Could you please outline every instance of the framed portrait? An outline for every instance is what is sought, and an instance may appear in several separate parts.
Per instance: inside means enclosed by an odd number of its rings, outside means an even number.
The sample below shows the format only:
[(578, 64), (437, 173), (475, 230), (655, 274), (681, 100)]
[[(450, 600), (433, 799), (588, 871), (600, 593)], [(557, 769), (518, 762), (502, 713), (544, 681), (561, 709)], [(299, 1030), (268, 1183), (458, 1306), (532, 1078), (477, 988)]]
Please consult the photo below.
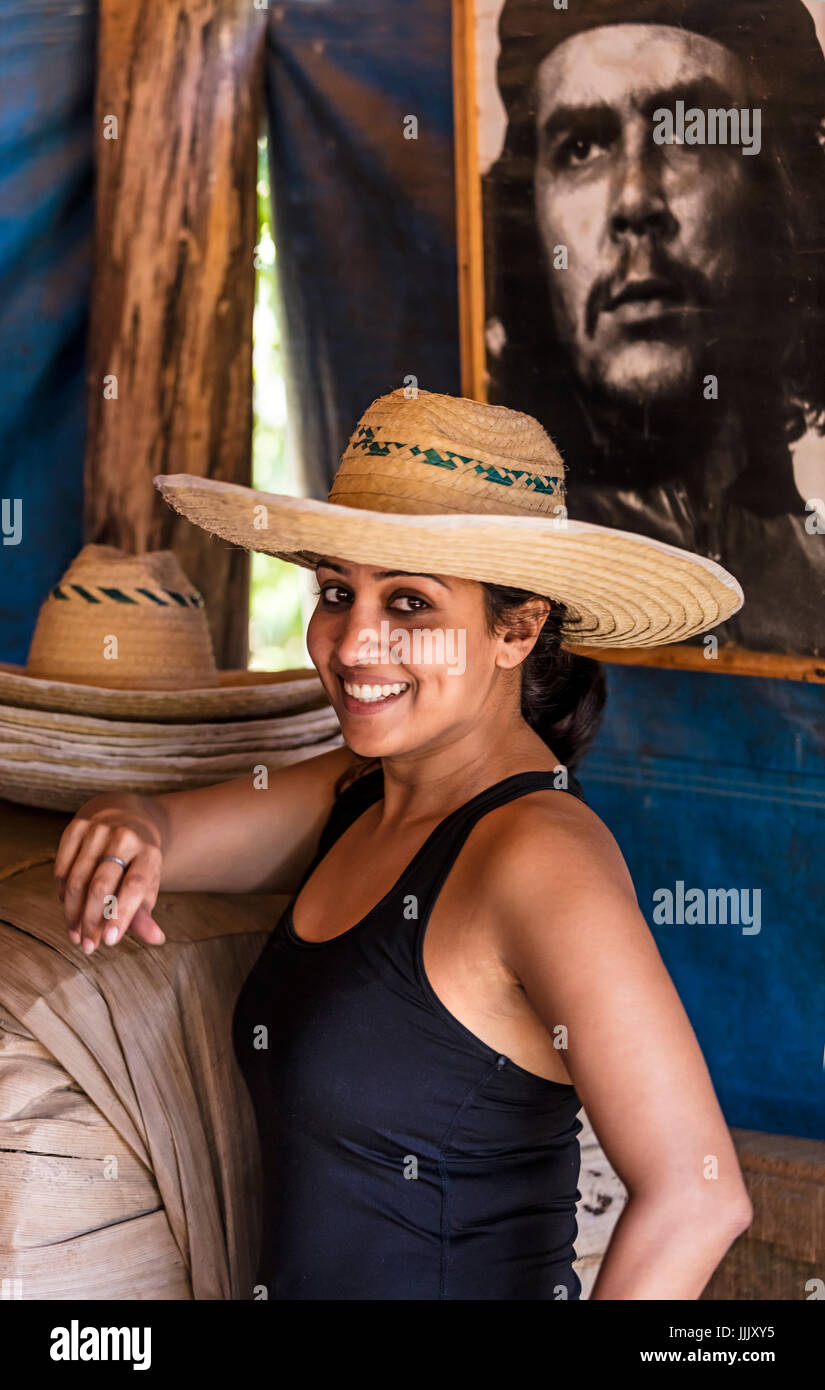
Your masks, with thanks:
[(558, 446), (567, 466), (567, 505), (570, 518), (638, 532), (717, 560), (740, 581), (746, 603), (729, 621), (689, 642), (642, 651), (604, 651), (605, 660), (825, 681), (825, 4), (818, 0), (493, 0), (454, 0), (453, 27), (458, 248), (463, 394), (536, 415)]

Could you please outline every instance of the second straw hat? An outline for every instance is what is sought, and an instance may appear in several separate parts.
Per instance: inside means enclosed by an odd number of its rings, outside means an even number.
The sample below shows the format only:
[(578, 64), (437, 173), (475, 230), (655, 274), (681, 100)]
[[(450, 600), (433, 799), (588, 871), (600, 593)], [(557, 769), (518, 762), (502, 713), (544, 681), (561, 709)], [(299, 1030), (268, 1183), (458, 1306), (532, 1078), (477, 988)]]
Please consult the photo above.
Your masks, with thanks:
[(327, 698), (314, 670), (281, 671), (217, 670), (203, 599), (170, 550), (130, 555), (114, 547), (93, 544), (85, 545), (41, 604), (25, 667), (0, 663), (0, 704), (56, 712), (162, 722), (262, 718), (319, 707)]
[(176, 690), (217, 686), (218, 675), (202, 597), (183, 572), (173, 552), (166, 550), (131, 556), (111, 546), (88, 545), (83, 548), (41, 606), (26, 663), (26, 672), (30, 677), (121, 689)]

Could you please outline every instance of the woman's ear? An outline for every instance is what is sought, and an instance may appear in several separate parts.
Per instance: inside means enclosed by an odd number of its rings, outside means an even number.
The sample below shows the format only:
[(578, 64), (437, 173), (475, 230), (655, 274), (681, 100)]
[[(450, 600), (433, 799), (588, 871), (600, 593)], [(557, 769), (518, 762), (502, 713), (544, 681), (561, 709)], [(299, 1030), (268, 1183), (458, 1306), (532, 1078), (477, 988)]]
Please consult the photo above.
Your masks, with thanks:
[(499, 665), (509, 668), (519, 665), (531, 651), (551, 610), (550, 600), (537, 596), (526, 601), (511, 620), (511, 624), (501, 638), (502, 650), (506, 657), (505, 661), (499, 661)]

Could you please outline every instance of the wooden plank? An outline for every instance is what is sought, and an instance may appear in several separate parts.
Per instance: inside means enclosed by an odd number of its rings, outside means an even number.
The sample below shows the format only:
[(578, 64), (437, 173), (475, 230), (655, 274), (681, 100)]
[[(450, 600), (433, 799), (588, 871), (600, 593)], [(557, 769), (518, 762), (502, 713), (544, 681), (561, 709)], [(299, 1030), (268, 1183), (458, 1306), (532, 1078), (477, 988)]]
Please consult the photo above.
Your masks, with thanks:
[(797, 1180), (820, 1184), (825, 1195), (825, 1141), (813, 1138), (778, 1135), (764, 1132), (733, 1128), (731, 1132), (743, 1171), (768, 1174), (784, 1180)]
[[(760, 1303), (778, 1301), (803, 1301), (815, 1296), (812, 1290), (811, 1280), (822, 1280), (822, 1265), (812, 1266), (801, 1259), (789, 1259), (786, 1252), (771, 1245), (750, 1240), (746, 1233), (736, 1240), (700, 1296), (701, 1301), (716, 1302), (739, 1301), (750, 1303)], [(768, 1320), (754, 1317), (755, 1323)], [(731, 1326), (733, 1320), (725, 1319)]]
[(251, 480), (253, 261), (257, 230), (256, 186), (266, 12), (243, 0), (101, 0), (95, 123), (96, 173), (95, 267), (88, 346), (88, 438), (85, 466), (85, 541), (116, 545), (130, 552), (171, 547), (206, 600), (218, 667), (246, 667), (248, 655), (249, 558), (176, 516), (151, 486), (156, 473), (187, 472), (243, 484)]
[(705, 658), (705, 648), (679, 644), (668, 645), (644, 649), (598, 648), (564, 643), (565, 648), (571, 652), (613, 664), (654, 667), (807, 681), (820, 684), (825, 683), (825, 662), (823, 658), (751, 652), (734, 645), (720, 646), (714, 659)]
[(703, 1301), (737, 1300), (756, 1301), (802, 1301), (814, 1296), (811, 1281), (822, 1281), (825, 1264), (825, 1142), (802, 1137), (782, 1136), (734, 1128), (730, 1129), (754, 1211), (753, 1223), (733, 1244), (701, 1295)]

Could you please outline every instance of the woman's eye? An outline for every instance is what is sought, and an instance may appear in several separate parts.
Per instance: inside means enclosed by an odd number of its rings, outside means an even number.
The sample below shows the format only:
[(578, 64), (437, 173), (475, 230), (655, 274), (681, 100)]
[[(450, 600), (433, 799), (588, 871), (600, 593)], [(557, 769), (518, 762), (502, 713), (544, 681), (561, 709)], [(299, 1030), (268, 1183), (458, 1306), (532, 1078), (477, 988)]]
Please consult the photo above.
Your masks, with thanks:
[(339, 606), (339, 600), (331, 598), (331, 595), (347, 591), (342, 589), (342, 585), (330, 583), (320, 586), (316, 584), (314, 592), (315, 597), (320, 597), (323, 602), (329, 606)]
[(417, 612), (424, 611), (431, 606), (426, 600), (414, 595), (399, 595), (398, 601), (404, 603), (419, 604), (423, 607), (401, 610), (408, 612)]

